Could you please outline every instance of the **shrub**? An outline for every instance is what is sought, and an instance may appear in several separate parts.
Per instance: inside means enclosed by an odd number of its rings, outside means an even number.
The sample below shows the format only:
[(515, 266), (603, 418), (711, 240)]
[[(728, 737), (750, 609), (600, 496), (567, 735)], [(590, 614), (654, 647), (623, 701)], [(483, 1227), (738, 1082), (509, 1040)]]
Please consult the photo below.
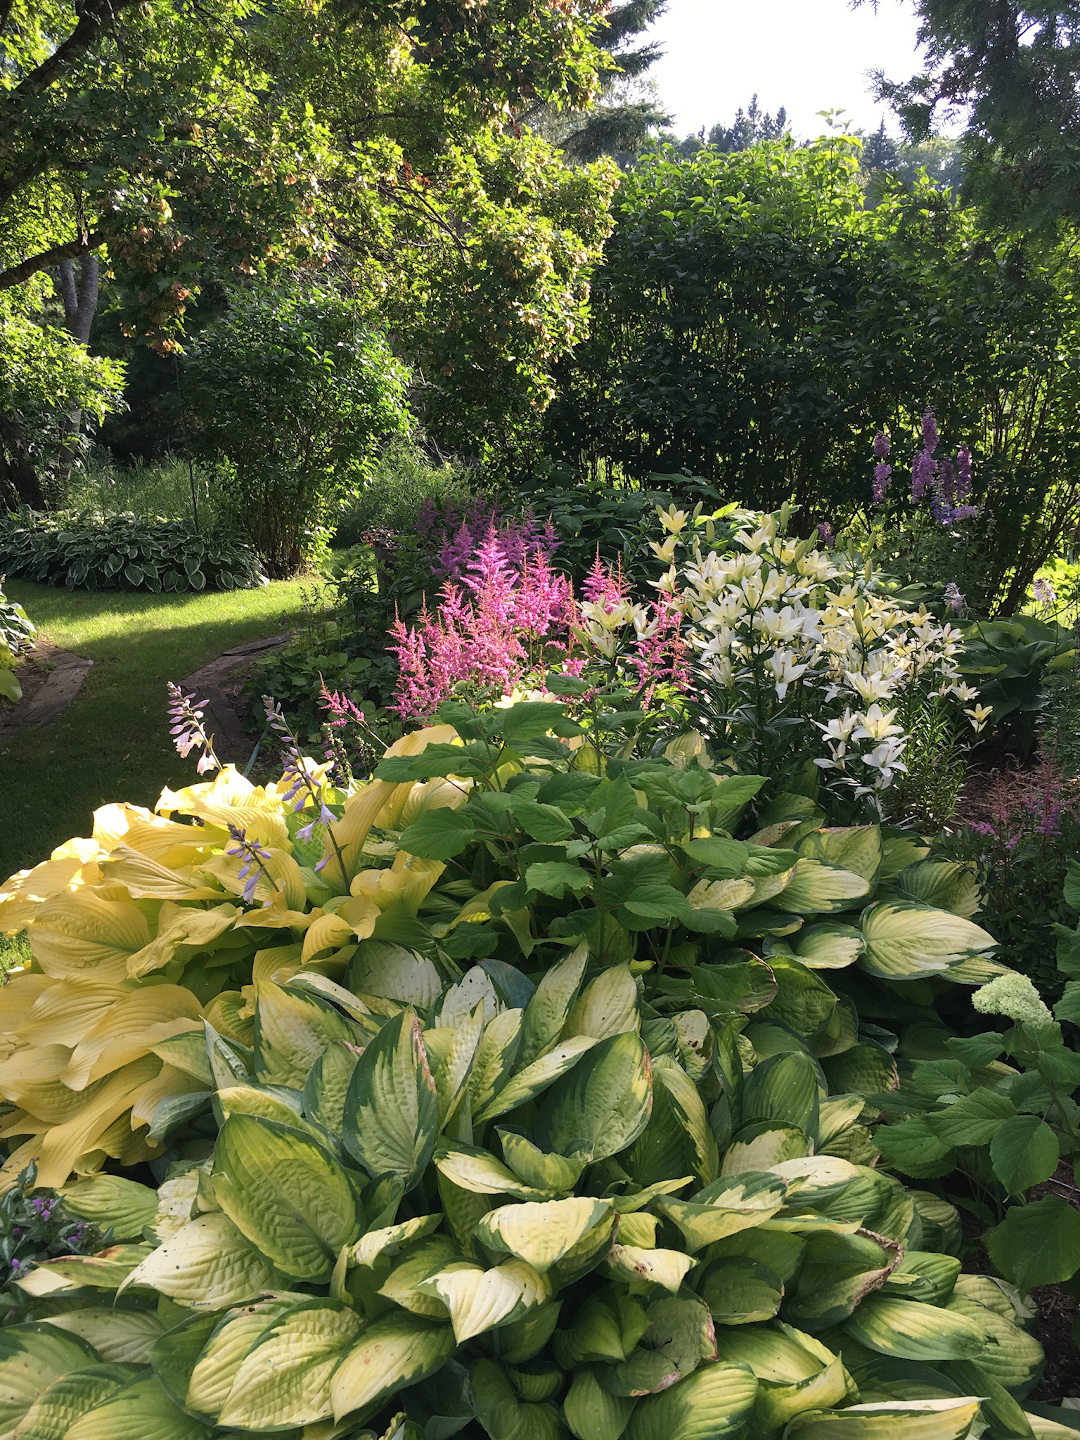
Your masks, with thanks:
[(14, 672), (19, 655), (24, 650), (32, 647), (36, 630), (22, 606), (6, 597), (2, 585), (3, 577), (0, 575), (0, 696), (14, 702), (21, 698), (22, 691)]
[(35, 581), (73, 588), (147, 590), (154, 592), (250, 588), (266, 582), (252, 549), (225, 535), (205, 535), (184, 521), (145, 520), (129, 514), (103, 518), (92, 514), (46, 516), (24, 511), (0, 520), (0, 568)]
[(325, 288), (304, 293), (253, 289), (232, 292), (228, 314), (207, 329), (194, 347), (189, 366), (198, 393), (202, 424), (194, 440), (207, 460), (224, 465), (220, 504), (251, 541), (273, 577), (294, 574), (343, 499), (358, 489), (372, 467), (377, 441), (406, 430), (405, 373), (384, 338), (364, 326), (355, 304)]
[(335, 544), (343, 546), (358, 545), (371, 536), (406, 536), (415, 532), (431, 509), (439, 512), (462, 511), (474, 502), (481, 485), (480, 472), (455, 463), (434, 464), (411, 442), (400, 440), (388, 445), (371, 464), (370, 473), (361, 487), (346, 502), (334, 525)]

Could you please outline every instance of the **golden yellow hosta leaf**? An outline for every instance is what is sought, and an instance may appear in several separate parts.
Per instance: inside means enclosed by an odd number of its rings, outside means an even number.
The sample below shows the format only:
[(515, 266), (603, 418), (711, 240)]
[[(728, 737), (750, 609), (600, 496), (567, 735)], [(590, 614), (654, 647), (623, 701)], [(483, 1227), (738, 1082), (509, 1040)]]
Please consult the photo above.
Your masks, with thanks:
[(119, 845), (124, 844), (166, 867), (172, 868), (196, 865), (203, 857), (221, 844), (223, 839), (219, 831), (171, 821), (142, 807), (124, 803), (115, 803), (101, 807), (94, 812), (93, 836), (104, 852), (111, 852)]
[(44, 900), (76, 886), (84, 861), (77, 854), (60, 858), (54, 857), (30, 869), (17, 872), (0, 887), (0, 933), (14, 934), (26, 928)]
[(244, 830), (249, 838), (265, 846), (287, 847), (289, 843), (283, 804), (274, 787), (254, 786), (231, 765), (225, 765), (212, 781), (189, 786), (177, 791), (163, 790), (156, 809), (162, 815), (184, 814), (196, 817), (222, 831), (219, 843), (227, 843), (229, 824)]
[(37, 1185), (47, 1188), (57, 1188), (66, 1181), (83, 1154), (94, 1149), (105, 1131), (117, 1118), (129, 1110), (134, 1097), (146, 1083), (160, 1072), (162, 1062), (152, 1055), (143, 1057), (118, 1070), (102, 1085), (72, 1119), (36, 1138), (32, 1153), (38, 1164)]
[(191, 991), (176, 985), (154, 985), (133, 991), (112, 1006), (86, 1034), (73, 1051), (64, 1079), (73, 1089), (79, 1089), (148, 1052), (153, 1045), (174, 1035), (200, 1027), (202, 1013), (198, 1001)]
[[(157, 934), (154, 940), (129, 959), (128, 975), (137, 978), (165, 967), (185, 949), (190, 953), (208, 948), (232, 927), (240, 912), (235, 905), (224, 903), (207, 910), (186, 908), (166, 899), (159, 912)], [(217, 897), (218, 892), (207, 892), (208, 896)]]
[[(25, 1046), (0, 1065), (0, 1095), (45, 1124), (62, 1124), (76, 1114), (90, 1097), (87, 1090), (76, 1091), (64, 1083), (62, 1078), (70, 1062), (70, 1050), (63, 1045)], [(24, 1128), (11, 1130), (10, 1134), (27, 1133)]]
[[(92, 979), (54, 980), (50, 978), (26, 975), (12, 980), (0, 994), (6, 995), (9, 989), (18, 993), (21, 987), (27, 996), (32, 992), (26, 982), (41, 980), (45, 982), (22, 1017), (13, 1017), (11, 1028), (21, 1044), (75, 1046), (113, 1005), (130, 993), (130, 984), (106, 984)], [(9, 1017), (2, 1016), (0, 1024)]]
[(132, 1100), (130, 1125), (134, 1131), (135, 1127), (152, 1125), (156, 1106), (164, 1099), (205, 1090), (205, 1086), (194, 1076), (174, 1066), (163, 1064), (160, 1074), (143, 1085)]
[(132, 955), (149, 944), (151, 936), (144, 912), (135, 903), (102, 899), (84, 887), (76, 893), (57, 894), (42, 903), (29, 926), (29, 941), (33, 956), (45, 974), (61, 979), (81, 975), (100, 981), (116, 983), (126, 978), (128, 963)]
[(168, 867), (121, 842), (99, 866), (103, 883), (110, 886), (121, 886), (133, 900), (143, 898), (193, 901), (218, 898), (219, 890), (208, 886), (190, 871), (179, 871)]

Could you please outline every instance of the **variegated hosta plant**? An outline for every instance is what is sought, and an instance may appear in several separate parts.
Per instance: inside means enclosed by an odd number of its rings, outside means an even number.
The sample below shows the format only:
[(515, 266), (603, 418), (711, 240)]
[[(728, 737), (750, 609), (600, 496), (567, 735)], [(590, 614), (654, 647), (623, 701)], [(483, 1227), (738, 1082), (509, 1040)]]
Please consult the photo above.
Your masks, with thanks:
[(423, 1440), (460, 1433), (478, 1440), (713, 1440), (724, 1435), (754, 1440), (950, 1440), (1073, 1433), (1021, 1408), (1042, 1359), (1009, 1286), (961, 1273), (952, 1207), (875, 1169), (851, 1075), (836, 1094), (805, 1019), (766, 1003), (749, 1017), (656, 1009), (627, 960), (601, 966), (586, 939), (533, 979), (488, 960), (443, 989), (431, 963), (402, 951), (379, 959), (380, 995), (360, 995), (315, 972), (256, 984), (251, 1051), (214, 1033), (185, 1035), (186, 1061), (210, 1093), (220, 1129), (212, 1154), (176, 1165), (159, 1192), (103, 1175), (72, 1186), (68, 1206), (112, 1220), (122, 1241), (98, 1256), (45, 1262), (20, 1282), (34, 1304), (34, 1320), (0, 1331), (0, 1413), (5, 1432), (29, 1440), (193, 1440), (218, 1434), (286, 1434), (296, 1440), (373, 1436)]
[[(662, 1014), (691, 1004), (710, 1016), (752, 1012), (769, 1003), (776, 1022), (804, 1032), (842, 1090), (881, 1091), (891, 1070), (887, 1036), (859, 1035), (856, 1006), (887, 1020), (933, 1001), (933, 977), (979, 985), (1002, 971), (988, 955), (994, 940), (967, 919), (976, 904), (973, 881), (960, 866), (928, 863), (918, 841), (872, 827), (830, 831), (809, 798), (783, 793), (754, 813), (763, 778), (713, 770), (701, 742), (690, 736), (661, 758), (610, 761), (555, 702), (530, 702), (479, 717), (461, 705), (446, 713), (452, 721), (410, 735), (391, 748), (372, 780), (347, 798), (331, 788), (326, 768), (293, 752), (283, 781), (259, 788), (227, 766), (215, 779), (162, 795), (155, 813), (122, 804), (98, 810), (91, 839), (72, 841), (0, 892), (0, 928), (27, 931), (34, 963), (0, 992), (0, 1093), (9, 1104), (0, 1137), (16, 1142), (0, 1176), (10, 1182), (33, 1160), (44, 1187), (96, 1172), (109, 1157), (127, 1166), (157, 1157), (179, 1121), (205, 1126), (210, 1102), (188, 1044), (206, 1020), (224, 1038), (251, 1047), (254, 1034), (253, 983), (315, 973), (379, 996), (384, 960), (404, 945), (440, 986), (472, 959), (541, 973), (567, 945), (585, 939), (594, 964), (631, 963)], [(839, 996), (821, 977), (830, 970)]]

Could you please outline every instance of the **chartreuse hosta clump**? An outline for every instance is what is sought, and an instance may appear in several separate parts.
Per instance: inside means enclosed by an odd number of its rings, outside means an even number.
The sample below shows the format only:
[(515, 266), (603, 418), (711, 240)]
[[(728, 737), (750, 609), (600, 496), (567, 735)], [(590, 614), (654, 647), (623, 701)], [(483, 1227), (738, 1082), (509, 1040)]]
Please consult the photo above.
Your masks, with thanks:
[(158, 1193), (103, 1175), (74, 1185), (68, 1203), (113, 1218), (120, 1242), (98, 1256), (45, 1262), (23, 1280), (34, 1319), (0, 1331), (0, 1409), (6, 1433), (28, 1440), (192, 1440), (217, 1434), (270, 1433), (311, 1440), (350, 1436), (484, 1436), (497, 1440), (705, 1440), (734, 1435), (750, 1440), (950, 1440), (1073, 1433), (1025, 1414), (1019, 1399), (1037, 1376), (1042, 1352), (1020, 1326), (1013, 1291), (984, 1277), (964, 1276), (948, 1249), (958, 1238), (955, 1211), (849, 1155), (870, 1158), (860, 1093), (831, 1093), (815, 1018), (759, 995), (726, 1019), (694, 1008), (659, 1014), (626, 960), (603, 966), (583, 939), (533, 981), (512, 966), (486, 961), (443, 988), (428, 960), (378, 952), (379, 994), (357, 994), (314, 972), (256, 984), (251, 1051), (206, 1029), (185, 1039), (188, 1065), (199, 1069), (221, 1128), (211, 1155), (177, 1165)]
[[(207, 1086), (188, 1044), (206, 1021), (228, 1040), (253, 1045), (252, 982), (311, 973), (379, 993), (378, 940), (420, 953), (434, 988), (477, 958), (539, 972), (583, 936), (597, 965), (629, 962), (648, 973), (651, 1001), (662, 1014), (691, 1004), (711, 1016), (746, 1012), (771, 1000), (776, 1023), (805, 1030), (840, 1090), (884, 1089), (893, 1064), (880, 1040), (858, 1034), (854, 1000), (875, 984), (937, 977), (979, 985), (1002, 970), (988, 955), (993, 939), (970, 922), (974, 886), (959, 867), (927, 863), (918, 842), (874, 827), (830, 831), (806, 796), (781, 794), (753, 812), (763, 778), (713, 770), (699, 741), (675, 742), (668, 758), (610, 762), (555, 703), (531, 702), (478, 717), (459, 705), (442, 724), (410, 735), (392, 747), (373, 780), (348, 797), (330, 788), (325, 767), (294, 754), (284, 780), (261, 788), (227, 767), (215, 779), (163, 794), (155, 812), (119, 803), (97, 811), (92, 837), (72, 841), (0, 890), (0, 929), (27, 932), (34, 963), (0, 994), (0, 1094), (9, 1105), (0, 1135), (14, 1144), (0, 1177), (10, 1183), (32, 1160), (45, 1187), (99, 1170), (108, 1156), (127, 1166), (160, 1156), (178, 1121), (207, 1125)], [(834, 977), (841, 1000), (821, 977)]]

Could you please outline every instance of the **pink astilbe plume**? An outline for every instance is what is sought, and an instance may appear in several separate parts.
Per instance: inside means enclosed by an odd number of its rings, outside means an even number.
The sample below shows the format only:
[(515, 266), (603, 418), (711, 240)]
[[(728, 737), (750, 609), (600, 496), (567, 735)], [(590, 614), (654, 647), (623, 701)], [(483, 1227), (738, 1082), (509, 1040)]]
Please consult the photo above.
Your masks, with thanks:
[(613, 566), (603, 561), (598, 553), (582, 586), (582, 594), (586, 603), (600, 604), (609, 614), (620, 604), (629, 598), (628, 586), (622, 568), (621, 559)]
[(671, 597), (665, 595), (653, 606), (649, 624), (639, 637), (629, 662), (638, 673), (639, 683), (643, 686), (642, 705), (645, 710), (650, 708), (657, 686), (662, 683), (669, 683), (684, 693), (691, 689), (691, 672), (687, 661), (688, 647), (682, 631), (683, 614)]

